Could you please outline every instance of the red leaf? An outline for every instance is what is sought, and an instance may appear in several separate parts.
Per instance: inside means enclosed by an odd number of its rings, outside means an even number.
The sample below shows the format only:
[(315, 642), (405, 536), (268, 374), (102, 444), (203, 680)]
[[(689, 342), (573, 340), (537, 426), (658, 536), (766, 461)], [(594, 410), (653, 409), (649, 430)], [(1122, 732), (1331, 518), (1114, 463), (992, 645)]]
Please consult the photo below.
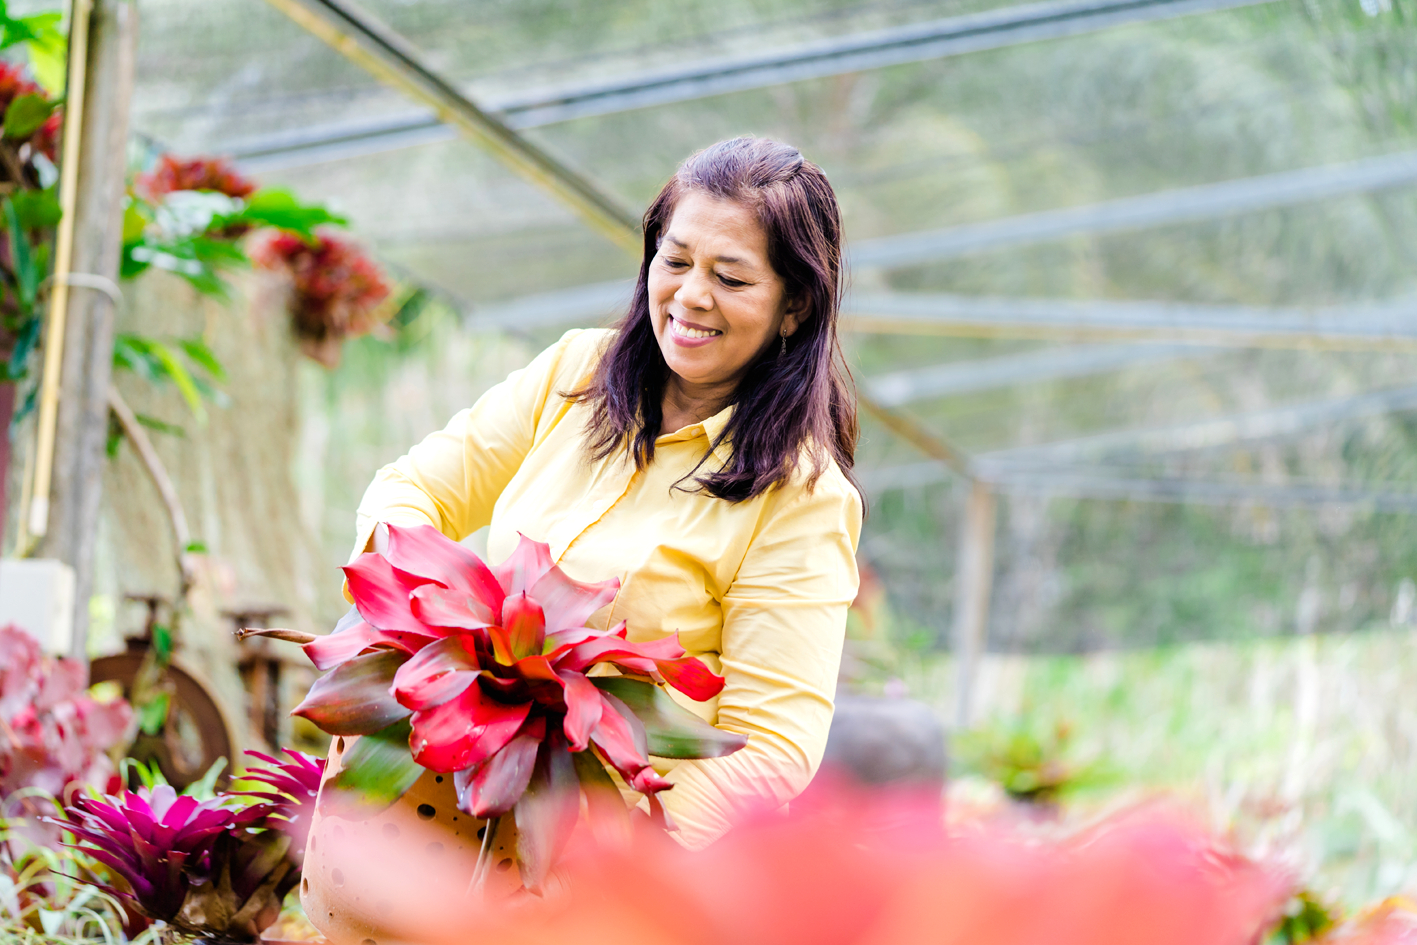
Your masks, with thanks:
[(450, 589), (467, 591), (491, 613), (498, 613), (504, 594), (495, 576), (481, 558), (464, 546), (450, 539), (429, 524), (407, 527), (388, 525), (388, 544), (386, 556), (395, 568), (435, 581)]
[(578, 752), (586, 749), (591, 734), (599, 723), (603, 709), (599, 690), (581, 673), (557, 673), (564, 685), (564, 693), (567, 709), (563, 727), (565, 736), (570, 743), (572, 750)]
[(431, 626), (472, 630), (486, 627), (496, 623), (495, 612), (474, 596), (460, 589), (447, 589), (435, 584), (426, 584), (415, 589), (410, 596), (411, 609), (415, 616), (424, 623)]
[(366, 553), (359, 556), (354, 563), (343, 568), (347, 579), (350, 593), (361, 616), (369, 623), (382, 630), (401, 630), (431, 636), (429, 629), (414, 615), (410, 607), (409, 595), (417, 587), (425, 583), (424, 579), (402, 574), (393, 568), (383, 556), (375, 553)]
[(475, 769), (457, 771), (454, 782), (458, 795), (460, 808), (475, 817), (484, 818), (499, 816), (511, 810), (526, 790), (531, 778), (539, 748), (546, 732), (545, 719), (538, 717), (531, 720), (522, 731), (498, 752)]
[(522, 678), (531, 681), (542, 681), (555, 682), (559, 687), (562, 683), (561, 679), (546, 657), (540, 656), (531, 656), (518, 660), (515, 664), (515, 668)]
[(547, 544), (534, 541), (519, 533), (519, 542), (517, 547), (505, 562), (493, 568), (493, 572), (504, 592), (508, 595), (529, 591), (554, 566)]
[(429, 644), (399, 669), (393, 680), (393, 692), (396, 699), (409, 709), (422, 710), (441, 704), (457, 696), (476, 681), (480, 667), (475, 650), (475, 641), (468, 635), (458, 634)]
[(410, 713), (389, 694), (389, 687), (398, 669), (409, 657), (404, 653), (392, 650), (380, 650), (370, 654), (352, 658), (315, 682), (303, 702), (291, 713), (309, 720), (330, 735), (361, 735), (377, 732)]
[(657, 668), (668, 684), (696, 701), (706, 701), (721, 693), (726, 683), (724, 678), (711, 672), (699, 658), (687, 656), (676, 660), (656, 661)]
[(554, 662), (575, 646), (590, 641), (609, 637), (613, 635), (610, 631), (602, 631), (589, 628), (577, 628), (553, 633), (548, 632), (542, 647), (544, 655)]
[(479, 685), (471, 685), (455, 698), (436, 707), (414, 713), (412, 718), (413, 730), (410, 746), (418, 763), (434, 771), (447, 773), (479, 764), (500, 750), (510, 741), (527, 717), (532, 703), (508, 704), (498, 702), (485, 695)]
[(506, 629), (499, 626), (493, 626), (486, 629), (491, 643), (496, 662), (504, 666), (511, 666), (516, 662), (517, 658), (512, 648), (511, 641)]
[(524, 592), (506, 597), (501, 615), (501, 626), (505, 629), (512, 653), (518, 659), (540, 652), (546, 628), (542, 607)]
[(575, 828), (580, 808), (580, 790), (574, 762), (563, 738), (554, 730), (549, 732), (540, 748), (529, 785), (514, 807), (517, 830), (517, 858), (523, 884), (531, 892), (538, 893), (547, 874)]
[(617, 577), (593, 584), (574, 581), (563, 573), (559, 567), (554, 567), (543, 575), (532, 588), (531, 595), (543, 608), (548, 632), (582, 627), (592, 614), (613, 601), (620, 587), (620, 581)]
[(314, 666), (321, 671), (326, 671), (376, 646), (385, 646), (410, 654), (416, 652), (429, 642), (430, 638), (402, 632), (377, 630), (367, 623), (361, 622), (356, 625), (321, 637), (303, 646), (303, 650)]
[(684, 657), (685, 653), (675, 634), (657, 640), (640, 643), (627, 641), (613, 636), (587, 641), (576, 646), (558, 661), (558, 669), (581, 671), (594, 664), (604, 662), (619, 662), (627, 659), (672, 660)]
[(591, 736), (591, 740), (607, 759), (635, 790), (646, 793), (669, 788), (671, 784), (658, 776), (650, 766), (647, 756), (647, 740), (643, 727), (619, 699), (604, 692), (600, 694), (603, 703), (601, 717)]

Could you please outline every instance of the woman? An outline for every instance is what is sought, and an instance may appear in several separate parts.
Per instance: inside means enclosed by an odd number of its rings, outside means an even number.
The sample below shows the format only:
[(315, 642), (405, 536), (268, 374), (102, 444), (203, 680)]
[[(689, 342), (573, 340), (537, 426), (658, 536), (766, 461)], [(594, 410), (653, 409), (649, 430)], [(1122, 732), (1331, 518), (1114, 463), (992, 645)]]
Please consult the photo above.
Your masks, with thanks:
[(548, 544), (560, 568), (579, 581), (622, 580), (618, 597), (591, 622), (600, 628), (625, 619), (632, 640), (654, 639), (678, 631), (683, 647), (726, 678), (725, 690), (712, 703), (687, 705), (716, 726), (749, 736), (746, 748), (726, 758), (655, 764), (675, 785), (661, 796), (688, 846), (708, 844), (746, 807), (780, 806), (805, 789), (821, 760), (830, 723), (848, 606), (858, 587), (854, 558), (863, 509), (850, 475), (857, 432), (853, 395), (840, 354), (836, 325), (841, 286), (841, 241), (838, 205), (824, 174), (793, 148), (763, 139), (738, 137), (689, 157), (646, 213), (644, 258), (629, 312), (614, 331), (573, 331), (375, 477), (360, 506), (356, 554), (380, 543), (377, 524), (431, 524), (457, 540), (487, 524), (489, 559), (500, 562), (512, 552), (519, 532)]

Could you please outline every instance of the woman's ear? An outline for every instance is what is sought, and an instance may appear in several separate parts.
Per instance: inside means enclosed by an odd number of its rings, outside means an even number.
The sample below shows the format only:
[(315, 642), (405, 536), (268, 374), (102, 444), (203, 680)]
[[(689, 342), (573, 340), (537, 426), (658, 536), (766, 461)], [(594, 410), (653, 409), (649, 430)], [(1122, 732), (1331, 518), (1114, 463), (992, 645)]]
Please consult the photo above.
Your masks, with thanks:
[(789, 299), (785, 310), (781, 330), (784, 335), (789, 336), (795, 333), (809, 316), (809, 302), (805, 293)]

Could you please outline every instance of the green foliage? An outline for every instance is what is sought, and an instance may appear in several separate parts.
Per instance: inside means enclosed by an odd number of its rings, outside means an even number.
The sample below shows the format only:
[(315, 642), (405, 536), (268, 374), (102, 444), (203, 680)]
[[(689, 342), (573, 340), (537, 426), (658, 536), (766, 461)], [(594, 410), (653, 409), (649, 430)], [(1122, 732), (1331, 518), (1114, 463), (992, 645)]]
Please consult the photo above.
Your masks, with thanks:
[(144, 734), (151, 736), (159, 734), (166, 724), (170, 707), (171, 694), (165, 691), (160, 691), (150, 700), (139, 708), (137, 716), (140, 731)]
[(1111, 778), (1103, 765), (1097, 761), (1081, 762), (1072, 757), (1072, 727), (1062, 720), (1049, 727), (1034, 719), (1020, 717), (956, 735), (952, 745), (956, 757), (965, 769), (997, 783), (1011, 797), (1018, 801), (1045, 806), (1054, 804), (1072, 794), (1104, 786)]
[(37, 132), (57, 109), (62, 106), (62, 100), (46, 98), (38, 94), (29, 93), (16, 97), (6, 109), (3, 122), (3, 133), (5, 138), (22, 141), (29, 138)]
[[(155, 384), (170, 383), (176, 388), (199, 425), (205, 424), (207, 417), (204, 401), (225, 403), (225, 396), (213, 384), (225, 380), (225, 370), (207, 344), (200, 338), (180, 339), (172, 343), (131, 333), (120, 333), (114, 340), (114, 369), (130, 371)], [(144, 425), (167, 432), (174, 432), (174, 426), (152, 418), (140, 418)]]
[(341, 760), (341, 770), (326, 788), (327, 801), (334, 809), (357, 810), (366, 816), (386, 809), (406, 793), (426, 770), (412, 759), (409, 747), (411, 724), (404, 718), (373, 734), (360, 737)]
[(323, 225), (348, 226), (348, 220), (319, 205), (303, 204), (288, 190), (276, 188), (261, 189), (246, 199), (240, 209), (233, 213), (216, 217), (212, 226), (223, 229), (245, 226), (275, 228), (313, 240), (315, 236), (315, 228)]
[(23, 43), (28, 53), (31, 69), (41, 86), (51, 93), (60, 93), (64, 88), (66, 74), (67, 36), (60, 28), (63, 18), (60, 12), (46, 12), (13, 18), (9, 13), (7, 0), (0, 0), (0, 51)]
[(1298, 945), (1323, 939), (1341, 918), (1341, 912), (1337, 907), (1322, 900), (1311, 889), (1303, 889), (1295, 895), (1287, 906), (1283, 915), (1265, 940), (1265, 945)]
[(314, 238), (314, 228), (324, 225), (347, 226), (347, 220), (321, 206), (301, 203), (292, 193), (279, 189), (264, 189), (243, 200), (212, 191), (178, 191), (165, 195), (157, 205), (130, 194), (123, 218), (124, 243), (120, 274), (123, 279), (133, 279), (150, 268), (164, 269), (179, 275), (205, 295), (227, 299), (230, 291), (225, 275), (251, 265), (240, 238), (253, 228), (273, 228), (291, 232), (307, 240)]

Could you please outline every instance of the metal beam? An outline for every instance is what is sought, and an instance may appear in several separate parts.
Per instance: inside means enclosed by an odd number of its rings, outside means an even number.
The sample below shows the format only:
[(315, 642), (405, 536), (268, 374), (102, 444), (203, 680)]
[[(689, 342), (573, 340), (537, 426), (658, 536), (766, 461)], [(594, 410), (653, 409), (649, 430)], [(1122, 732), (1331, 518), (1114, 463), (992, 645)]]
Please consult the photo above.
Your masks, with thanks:
[(1113, 431), (1044, 445), (1014, 448), (977, 455), (974, 468), (986, 478), (1022, 467), (1033, 469), (1120, 456), (1143, 457), (1235, 446), (1239, 444), (1295, 436), (1316, 428), (1380, 414), (1417, 410), (1417, 386), (1407, 386), (1348, 397), (1324, 399), (1172, 425), (1168, 427)]
[[(1333, 506), (1353, 506), (1388, 513), (1417, 514), (1417, 491), (1396, 489), (1310, 485), (1276, 485), (1173, 477), (1143, 478), (1128, 474), (1124, 469), (1058, 467), (1048, 470), (1010, 472), (990, 479), (990, 486), (1000, 494), (1124, 501), (1161, 502), (1225, 506), (1244, 505), (1303, 508)], [(876, 494), (898, 489), (912, 489), (954, 479), (936, 463), (926, 461), (864, 471), (858, 477), (868, 492)]]
[(1368, 303), (1312, 309), (1142, 301), (991, 298), (938, 294), (854, 293), (843, 302), (842, 328), (859, 332), (1082, 341), (1127, 339), (1227, 347), (1341, 350), (1417, 350), (1417, 299), (1378, 304)]
[[(571, 120), (778, 85), (1083, 34), (1119, 26), (1266, 3), (1273, 0), (1066, 0), (1024, 5), (816, 41), (762, 53), (714, 59), (685, 66), (651, 70), (600, 81), (485, 98), (486, 111), (497, 114), (508, 128), (521, 130)], [(423, 112), (391, 118), (325, 125), (234, 142), (222, 149), (255, 171), (292, 167), (446, 140), (454, 136), (434, 113)]]
[(468, 328), (513, 331), (533, 329), (595, 325), (627, 309), (635, 284), (628, 280), (617, 280), (528, 295), (505, 301), (474, 307), (467, 321)]
[(922, 400), (973, 393), (1024, 384), (1078, 377), (1212, 353), (1210, 349), (1180, 345), (1083, 345), (1051, 348), (994, 358), (966, 360), (874, 376), (862, 382), (864, 388), (881, 407), (891, 408)]
[(884, 407), (874, 402), (867, 392), (858, 392), (859, 405), (890, 431), (915, 447), (953, 473), (970, 480), (976, 478), (969, 455), (910, 416)]
[(1375, 191), (1417, 183), (1417, 150), (1332, 165), (1317, 167), (1163, 191), (1087, 205), (1033, 213), (934, 230), (859, 241), (850, 246), (850, 261), (853, 266), (895, 268), (942, 261), (980, 252), (1018, 247), (1083, 234), (1102, 234), (1199, 221)]
[(954, 580), (954, 603), (952, 647), (956, 663), (955, 672), (956, 680), (954, 729), (965, 730), (972, 724), (974, 701), (980, 658), (987, 651), (989, 614), (995, 565), (995, 538), (997, 527), (997, 504), (995, 494), (987, 483), (976, 480), (971, 485), (960, 532)]
[[(1176, 478), (1139, 478), (1122, 468), (1084, 464), (1238, 446), (1245, 443), (1293, 436), (1323, 426), (1365, 417), (1417, 409), (1417, 385), (1344, 398), (1319, 400), (1153, 429), (1117, 431), (1032, 447), (1022, 447), (975, 455), (968, 460), (970, 471), (1002, 492), (1156, 501), (1298, 505), (1359, 504), (1385, 511), (1417, 511), (1417, 492), (1307, 485), (1283, 486)], [(860, 479), (869, 492), (916, 488), (951, 479), (950, 473), (935, 462), (916, 462), (860, 472)]]
[[(937, 294), (856, 293), (843, 300), (842, 329), (856, 332), (1079, 341), (1126, 339), (1176, 343), (1182, 346), (1251, 347), (1336, 350), (1417, 350), (1417, 299), (1377, 304), (1368, 303), (1312, 309), (1142, 301), (993, 298)], [(509, 330), (596, 324), (623, 311), (634, 284), (625, 280), (584, 285), (476, 307), (468, 323), (472, 327)], [(1119, 346), (1097, 346), (1089, 357), (1100, 359), (1122, 357)]]
[(423, 64), (419, 54), (408, 42), (347, 0), (267, 0), (271, 5), (384, 82), (430, 108), (439, 120), (452, 126), (530, 182), (545, 189), (576, 211), (585, 221), (636, 256), (643, 250), (638, 218), (615, 199), (507, 126), (501, 119), (485, 111)]

